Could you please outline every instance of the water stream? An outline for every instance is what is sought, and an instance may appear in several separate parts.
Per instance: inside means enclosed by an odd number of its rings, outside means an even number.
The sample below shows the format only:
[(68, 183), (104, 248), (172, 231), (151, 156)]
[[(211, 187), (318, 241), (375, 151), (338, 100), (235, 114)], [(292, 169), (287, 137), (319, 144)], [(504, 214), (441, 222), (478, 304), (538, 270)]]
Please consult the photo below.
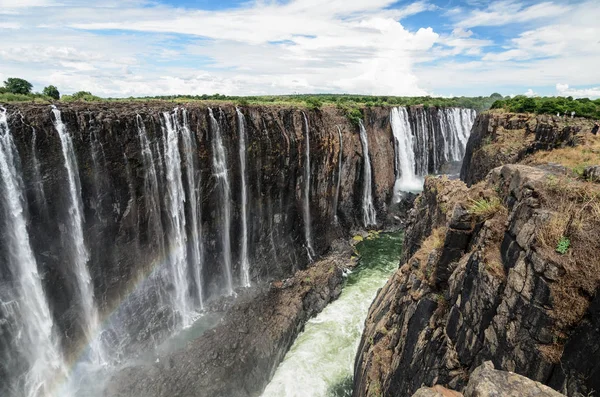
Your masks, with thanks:
[(356, 246), (361, 256), (359, 266), (350, 274), (340, 297), (307, 323), (304, 330), (297, 339), (278, 368), (272, 380), (261, 397), (339, 397), (351, 395), (351, 380), (355, 356), (369, 307), (378, 291), (398, 266), (402, 243), (402, 233), (398, 232), (379, 235), (371, 240), (366, 240)]

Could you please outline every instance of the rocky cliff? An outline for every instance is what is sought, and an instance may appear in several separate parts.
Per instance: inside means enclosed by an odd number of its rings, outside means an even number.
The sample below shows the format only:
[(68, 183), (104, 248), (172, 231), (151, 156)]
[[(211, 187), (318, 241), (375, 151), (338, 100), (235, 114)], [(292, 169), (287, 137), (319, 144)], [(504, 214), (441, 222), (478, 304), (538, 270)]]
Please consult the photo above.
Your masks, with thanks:
[[(389, 109), (374, 107), (362, 110), (364, 130), (351, 123), (336, 107), (313, 110), (273, 106), (236, 107), (230, 104), (178, 104), (163, 102), (60, 103), (57, 108), (33, 104), (4, 105), (0, 110), (0, 210), (4, 214), (0, 228), (0, 301), (9, 303), (0, 305), (0, 377), (9, 381), (0, 387), (0, 395), (28, 394), (28, 390), (47, 387), (54, 371), (68, 373), (68, 361), (91, 362), (100, 365), (116, 363), (151, 348), (169, 335), (190, 324), (216, 298), (233, 295), (242, 288), (289, 276), (326, 252), (334, 239), (365, 227), (365, 208), (375, 208), (373, 227), (385, 225), (396, 179), (400, 178)], [(418, 130), (420, 139), (410, 148), (425, 174), (455, 159), (448, 154), (464, 152), (463, 140), (474, 112), (464, 110), (415, 107), (404, 110), (410, 128)]]
[[(600, 390), (598, 371), (600, 329), (594, 316), (597, 311), (600, 262), (600, 241), (597, 237), (600, 227), (600, 186), (576, 177), (566, 155), (572, 150), (586, 151), (570, 142), (574, 130), (544, 125), (538, 117), (534, 135), (525, 125), (528, 116), (486, 114), (477, 118), (468, 146), (462, 176), (473, 186), (469, 188), (462, 182), (429, 177), (410, 215), (401, 267), (380, 292), (371, 307), (355, 363), (354, 396), (410, 396), (422, 385), (440, 384), (460, 391), (465, 388), (474, 369), (489, 359), (498, 369), (515, 372), (550, 386), (570, 396), (583, 395)], [(547, 166), (505, 165), (489, 170), (505, 161), (537, 162), (553, 153), (564, 164)], [(517, 123), (510, 131), (524, 134), (525, 141), (502, 140), (500, 131), (513, 122)], [(583, 136), (597, 163), (600, 159), (595, 150), (596, 138)], [(503, 151), (490, 149), (495, 143)]]

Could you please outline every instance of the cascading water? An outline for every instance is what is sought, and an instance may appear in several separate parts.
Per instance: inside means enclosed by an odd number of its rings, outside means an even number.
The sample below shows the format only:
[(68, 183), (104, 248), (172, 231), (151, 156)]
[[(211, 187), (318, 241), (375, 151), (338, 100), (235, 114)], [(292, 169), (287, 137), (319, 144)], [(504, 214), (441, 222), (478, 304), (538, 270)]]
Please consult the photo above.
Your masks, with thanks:
[(419, 107), (408, 109), (404, 107), (400, 107), (391, 109), (390, 120), (394, 137), (395, 159), (395, 173), (396, 179), (394, 189), (393, 201), (398, 202), (401, 198), (403, 192), (415, 192), (422, 190), (423, 177), (429, 173), (438, 173), (443, 164), (462, 161), (470, 131), (476, 116), (476, 112), (470, 109), (454, 108), (426, 109)]
[(222, 229), (221, 238), (223, 265), (227, 291), (228, 295), (233, 295), (232, 262), (230, 234), (231, 224), (231, 194), (226, 154), (222, 139), (220, 126), (213, 113), (212, 109), (208, 108), (211, 126), (213, 149), (213, 160), (214, 176), (217, 178), (222, 201), (221, 214), (221, 219)]
[(67, 227), (67, 237), (70, 248), (70, 258), (78, 290), (83, 322), (82, 327), (89, 344), (89, 358), (91, 362), (102, 365), (106, 363), (106, 358), (100, 337), (97, 333), (100, 327), (99, 314), (95, 303), (93, 286), (88, 267), (89, 254), (84, 240), (83, 227), (83, 207), (78, 166), (72, 140), (62, 120), (61, 112), (54, 106), (52, 110), (55, 117), (54, 126), (60, 138), (65, 167), (68, 177), (69, 197)]
[(338, 166), (338, 173), (337, 178), (336, 189), (334, 197), (333, 207), (334, 221), (336, 223), (338, 222), (338, 218), (337, 213), (338, 209), (339, 197), (341, 184), (343, 163), (343, 142), (341, 128), (337, 125), (339, 143)]
[(310, 262), (312, 262), (315, 255), (312, 242), (311, 220), (310, 209), (310, 187), (311, 183), (310, 162), (310, 141), (308, 120), (306, 114), (302, 111), (305, 133), (305, 154), (304, 177), (304, 199), (303, 216), (305, 236), (305, 240), (307, 255)]
[(19, 175), (20, 161), (8, 126), (6, 110), (0, 107), (0, 206), (4, 211), (2, 229), (3, 240), (0, 244), (0, 249), (7, 254), (1, 256), (7, 261), (0, 266), (2, 270), (0, 277), (0, 323), (8, 322), (9, 327), (0, 324), (0, 360), (0, 377), (4, 378), (0, 387), (0, 394), (8, 396), (43, 397), (50, 395), (51, 379), (58, 376), (66, 376), (66, 370), (58, 338), (54, 332), (53, 319), (48, 306), (30, 241), (24, 207), (23, 184)]
[(200, 200), (198, 199), (200, 186), (194, 155), (196, 152), (196, 143), (194, 136), (189, 127), (187, 111), (184, 109), (182, 112), (183, 123), (180, 127), (185, 158), (186, 172), (186, 178), (188, 189), (188, 197), (187, 202), (189, 210), (190, 226), (190, 238), (191, 242), (189, 245), (190, 254), (189, 259), (194, 281), (196, 299), (200, 308), (203, 309), (202, 273), (203, 261), (203, 256), (202, 235), (200, 213)]
[(261, 397), (338, 397), (351, 395), (352, 377), (354, 360), (370, 305), (378, 290), (397, 268), (402, 246), (402, 234), (398, 233), (383, 234), (371, 240), (367, 240), (357, 246), (361, 258), (359, 267), (351, 273), (339, 298), (330, 304), (319, 314), (308, 322), (277, 369), (273, 378), (263, 393)]
[(376, 217), (376, 213), (373, 202), (372, 187), (372, 174), (368, 142), (366, 130), (361, 119), (359, 123), (360, 138), (363, 151), (363, 195), (362, 200), (363, 220), (363, 224), (365, 227), (377, 225)]
[(391, 109), (390, 120), (394, 138), (395, 158), (395, 168), (396, 178), (394, 186), (393, 198), (393, 202), (399, 202), (402, 196), (402, 192), (409, 191), (417, 191), (422, 188), (423, 180), (419, 178), (415, 175), (415, 155), (413, 149), (413, 137), (406, 108), (400, 107)]
[(178, 113), (177, 109), (173, 114), (163, 113), (163, 142), (165, 157), (166, 188), (165, 205), (168, 216), (168, 238), (170, 272), (173, 284), (172, 293), (172, 306), (180, 314), (182, 327), (188, 327), (196, 316), (189, 295), (186, 222), (185, 213), (185, 193), (183, 185), (178, 133), (176, 129)]
[(241, 285), (245, 287), (250, 287), (250, 266), (248, 256), (248, 223), (247, 204), (248, 200), (247, 195), (247, 177), (246, 170), (247, 166), (246, 155), (246, 133), (244, 116), (240, 109), (236, 107), (236, 111), (238, 123), (239, 145), (239, 153), (241, 180), (241, 214), (242, 226), (241, 247), (241, 251), (240, 255), (241, 259), (241, 264), (240, 268), (241, 274)]

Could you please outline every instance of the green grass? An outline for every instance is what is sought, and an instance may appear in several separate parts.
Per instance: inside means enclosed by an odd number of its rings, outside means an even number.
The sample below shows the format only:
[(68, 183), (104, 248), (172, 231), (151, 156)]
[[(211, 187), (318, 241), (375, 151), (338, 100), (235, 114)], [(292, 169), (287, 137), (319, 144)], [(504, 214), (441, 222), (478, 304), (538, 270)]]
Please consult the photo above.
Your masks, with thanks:
[(498, 197), (493, 197), (489, 199), (482, 198), (477, 200), (471, 200), (472, 202), (471, 206), (468, 208), (468, 212), (482, 219), (488, 219), (492, 217), (504, 207), (501, 201)]

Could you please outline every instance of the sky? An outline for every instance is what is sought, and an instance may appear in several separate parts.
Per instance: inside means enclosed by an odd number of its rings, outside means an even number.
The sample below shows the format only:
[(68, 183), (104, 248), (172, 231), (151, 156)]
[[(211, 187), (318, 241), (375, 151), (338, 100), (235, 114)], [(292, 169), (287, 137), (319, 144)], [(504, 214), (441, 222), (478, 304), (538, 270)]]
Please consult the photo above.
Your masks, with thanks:
[(410, 96), (486, 96), (496, 92), (506, 95), (554, 95), (600, 98), (600, 1), (458, 0), (292, 0), (288, 1), (188, 0), (0, 0), (0, 82), (11, 76), (25, 78), (40, 92), (45, 85), (54, 84), (64, 94), (85, 90), (100, 96), (124, 97), (154, 95), (191, 94), (261, 95), (307, 93), (341, 93)]

